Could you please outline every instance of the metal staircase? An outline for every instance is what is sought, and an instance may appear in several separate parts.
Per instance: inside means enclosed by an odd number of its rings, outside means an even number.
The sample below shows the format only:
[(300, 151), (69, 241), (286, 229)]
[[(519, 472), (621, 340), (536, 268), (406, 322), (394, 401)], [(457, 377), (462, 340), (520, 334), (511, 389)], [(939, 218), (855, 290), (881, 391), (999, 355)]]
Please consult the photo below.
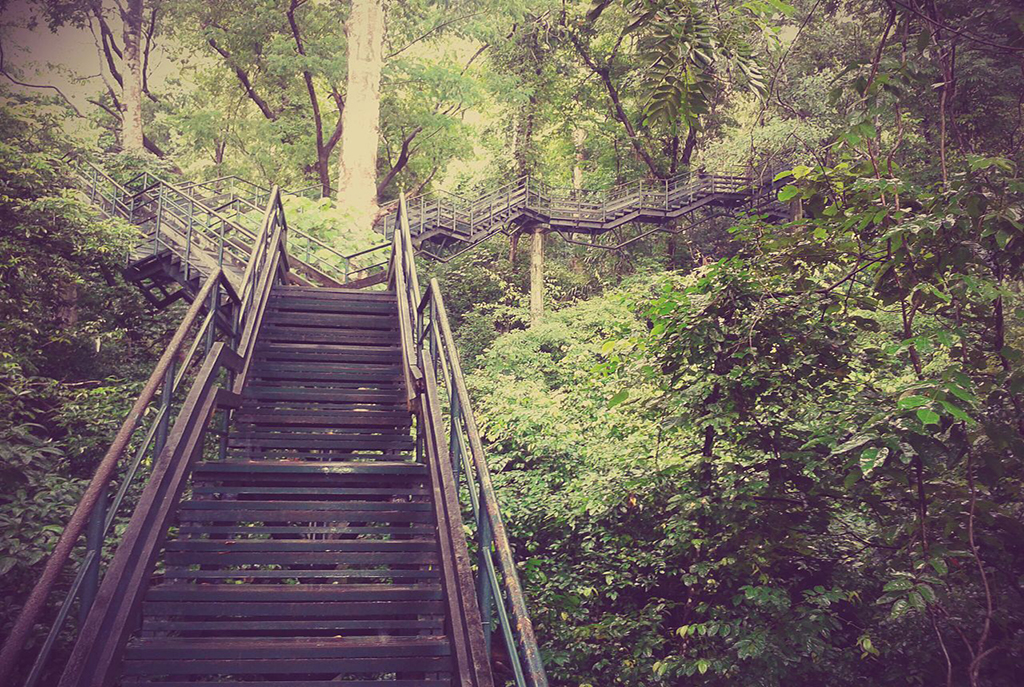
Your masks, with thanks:
[[(669, 179), (641, 179), (604, 190), (568, 189), (555, 187), (528, 176), (470, 198), (444, 193), (423, 195), (407, 200), (411, 235), (420, 253), (433, 259), (445, 261), (472, 248), (498, 233), (512, 231), (527, 225), (541, 225), (552, 231), (574, 234), (600, 235), (632, 222), (663, 224), (688, 216), (704, 208), (724, 208), (731, 212), (747, 211), (767, 214), (774, 219), (788, 218), (788, 208), (776, 201), (774, 175), (733, 175), (687, 172)], [(376, 228), (389, 237), (399, 225), (398, 202), (388, 205)]]
[[(133, 256), (129, 270), (159, 262), (167, 299), (188, 298), (192, 303), (94, 475), (0, 651), (0, 684), (77, 686), (245, 684), (249, 687), (380, 686), (545, 687), (547, 683), (436, 281), (421, 297), (406, 209), (402, 205), (383, 278), (337, 280), (342, 275), (294, 258), (280, 191), (270, 190), (257, 228), (206, 204), (228, 200), (143, 177), (135, 187), (116, 185), (96, 169), (86, 190), (106, 214), (118, 214), (153, 230)], [(491, 667), (492, 637), (500, 633), (511, 672), (496, 679)], [(383, 292), (350, 288), (358, 282), (381, 282)]]
[[(213, 269), (221, 267), (228, 283), (236, 292), (260, 228), (266, 220), (265, 214), (271, 191), (230, 177), (209, 182), (176, 184), (148, 173), (142, 173), (122, 184), (88, 161), (71, 160), (77, 186), (105, 215), (122, 218), (139, 227), (140, 239), (126, 258), (125, 278), (138, 286), (154, 306), (163, 307), (183, 297), (190, 298)], [(355, 254), (343, 255), (324, 241), (292, 227), (284, 237), (290, 260), (289, 282), (297, 285), (359, 288), (381, 283), (386, 276), (390, 243), (384, 242)]]
[[(568, 194), (526, 178), (471, 200), (438, 196), (401, 200), (383, 215), (379, 228), (391, 240), (356, 255), (342, 255), (315, 237), (288, 227), (280, 189), (263, 189), (231, 177), (198, 184), (177, 184), (143, 173), (123, 185), (88, 162), (72, 164), (79, 188), (104, 215), (124, 218), (141, 228), (141, 239), (126, 259), (125, 276), (161, 308), (182, 298), (191, 304), (88, 486), (0, 651), (0, 685), (81, 687), (245, 684), (249, 687), (381, 686), (546, 687), (547, 683), (438, 284), (421, 291), (413, 252), (443, 259), (510, 228), (539, 222), (556, 231), (597, 234), (631, 221), (662, 223), (710, 205), (782, 214), (769, 185), (745, 177), (697, 176)], [(507, 673), (492, 672), (492, 643), (501, 639)]]

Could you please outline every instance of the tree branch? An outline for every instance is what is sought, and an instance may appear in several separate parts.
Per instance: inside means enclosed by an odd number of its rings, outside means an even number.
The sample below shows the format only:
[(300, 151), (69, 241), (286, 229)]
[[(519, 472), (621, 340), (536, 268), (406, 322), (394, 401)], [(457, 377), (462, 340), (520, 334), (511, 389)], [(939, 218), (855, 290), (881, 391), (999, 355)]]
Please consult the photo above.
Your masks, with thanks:
[(610, 76), (610, 68), (606, 65), (598, 65), (594, 59), (583, 45), (581, 40), (572, 31), (567, 31), (566, 34), (585, 63), (601, 80), (604, 85), (611, 102), (614, 116), (624, 127), (632, 147), (654, 176), (660, 177), (662, 176), (655, 162), (643, 145), (621, 102), (619, 93)]
[[(302, 71), (312, 110), (315, 129), (317, 152), (317, 170), (325, 196), (329, 193), (330, 187), (326, 162), (324, 155), (324, 142), (322, 118), (312, 74), (305, 65)], [(295, 16), (295, 10), (303, 4), (305, 0), (292, 0), (286, 14), (298, 54), (305, 59), (307, 57), (302, 40), (300, 32)]]
[(381, 182), (377, 187), (377, 197), (379, 203), (384, 192), (392, 182), (397, 175), (407, 166), (410, 155), (410, 147), (412, 142), (419, 133), (423, 130), (423, 126), (418, 126), (408, 135), (404, 139), (401, 145), (400, 154), (392, 167)]
[(154, 102), (159, 102), (159, 99), (149, 91), (148, 84), (148, 74), (149, 58), (156, 26), (157, 14), (157, 8), (153, 7), (150, 21), (146, 32), (143, 56), (142, 75), (142, 91)]
[(98, 6), (94, 6), (93, 11), (100, 28), (100, 39), (103, 55), (107, 65), (108, 69), (118, 86), (123, 87), (123, 79), (116, 66), (113, 55), (116, 54), (119, 59), (123, 59), (123, 55), (121, 51), (117, 46), (115, 39), (105, 19), (102, 15), (102, 10)]
[(424, 40), (434, 33), (442, 30), (453, 24), (473, 17), (483, 13), (483, 10), (444, 22), (432, 28), (422, 35), (416, 38), (398, 50), (391, 53), (385, 57), (385, 61), (397, 56), (415, 44)]
[(266, 119), (273, 121), (277, 119), (277, 114), (273, 111), (262, 97), (255, 91), (247, 73), (239, 66), (234, 61), (230, 53), (219, 45), (214, 38), (209, 38), (207, 42), (226, 62), (233, 71), (249, 97), (260, 109)]
[(4, 62), (4, 54), (1, 42), (0, 45), (0, 74), (16, 85), (29, 88), (40, 89), (47, 89), (52, 90), (58, 94), (63, 100), (75, 113), (78, 117), (84, 117), (78, 109), (70, 99), (65, 95), (61, 89), (56, 86), (47, 84), (34, 84), (21, 81), (10, 74), (6, 69)]

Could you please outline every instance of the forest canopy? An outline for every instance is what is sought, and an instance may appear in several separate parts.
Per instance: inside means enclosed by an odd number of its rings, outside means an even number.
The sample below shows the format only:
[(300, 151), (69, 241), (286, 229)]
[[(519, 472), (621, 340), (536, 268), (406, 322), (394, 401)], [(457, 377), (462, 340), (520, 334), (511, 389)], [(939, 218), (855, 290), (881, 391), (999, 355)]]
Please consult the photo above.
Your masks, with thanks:
[(397, 198), (471, 198), (523, 178), (581, 199), (627, 184), (732, 176), (771, 190), (762, 205), (704, 208), (656, 225), (628, 221), (599, 237), (535, 224), (513, 224), (455, 257), (417, 257), (423, 286), (436, 277), (444, 294), (490, 467), (550, 683), (559, 687), (939, 685), (1013, 687), (1024, 661), (1024, 12), (1017, 0), (244, 0), (233, 2), (190, 0), (0, 0), (0, 626), (5, 632), (183, 309), (152, 309), (120, 274), (138, 232), (129, 223), (99, 215), (73, 184), (69, 160), (94, 160), (123, 182), (143, 170), (179, 183), (233, 177), (293, 192), (284, 211), (293, 225), (347, 255), (382, 241), (373, 224)]

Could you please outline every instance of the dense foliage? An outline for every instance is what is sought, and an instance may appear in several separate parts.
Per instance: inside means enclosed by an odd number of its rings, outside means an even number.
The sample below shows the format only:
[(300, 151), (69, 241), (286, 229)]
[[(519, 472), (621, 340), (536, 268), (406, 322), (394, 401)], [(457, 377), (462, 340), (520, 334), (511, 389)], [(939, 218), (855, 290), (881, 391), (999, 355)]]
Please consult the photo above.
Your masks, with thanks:
[(0, 586), (3, 590), (4, 623), (32, 582), (42, 560), (59, 535), (88, 478), (153, 362), (153, 351), (167, 327), (152, 317), (139, 295), (125, 286), (119, 275), (135, 230), (119, 222), (102, 220), (71, 188), (60, 156), (70, 151), (55, 114), (35, 102), (9, 98), (0, 108), (0, 352)]
[[(937, 685), (1010, 687), (1024, 661), (1024, 176), (1024, 14), (1015, 0), (521, 0), (445, 2), (385, 2), (388, 28), (381, 91), (378, 196), (437, 191), (466, 193), (528, 174), (576, 191), (695, 170), (743, 173), (773, 185), (790, 221), (774, 222), (756, 210), (700, 211), (658, 229), (628, 223), (600, 237), (549, 233), (544, 240), (546, 316), (530, 325), (528, 255), (514, 228), (448, 263), (420, 264), (421, 274), (441, 281), (552, 684), (560, 687)], [(117, 150), (118, 90), (106, 84), (85, 116), (9, 95), (0, 120), (0, 363), (0, 576), (8, 609), (44, 556), (164, 331), (116, 277), (129, 230), (96, 218), (68, 191), (56, 159), (71, 146), (56, 124), (87, 121), (101, 148)], [(173, 75), (147, 84), (147, 134), (167, 173), (208, 178), (235, 173), (259, 182), (327, 190), (345, 102), (348, 3), (146, 1), (148, 44)], [(288, 199), (288, 221), (349, 253), (377, 241), (330, 200)], [(96, 3), (31, 2), (50, 27), (97, 22)], [(117, 42), (98, 26), (100, 55), (114, 65)], [(151, 161), (115, 157), (111, 164), (126, 174)]]

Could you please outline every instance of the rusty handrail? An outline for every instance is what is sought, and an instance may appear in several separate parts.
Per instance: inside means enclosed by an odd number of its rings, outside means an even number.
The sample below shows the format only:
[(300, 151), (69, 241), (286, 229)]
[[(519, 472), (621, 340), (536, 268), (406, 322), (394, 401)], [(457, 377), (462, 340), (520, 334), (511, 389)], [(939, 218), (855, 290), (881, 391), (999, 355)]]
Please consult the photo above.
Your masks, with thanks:
[(0, 684), (11, 684), (21, 652), (44, 608), (72, 551), (83, 533), (96, 507), (115, 475), (119, 463), (146, 410), (167, 378), (167, 373), (185, 343), (187, 335), (216, 286), (223, 280), (223, 271), (219, 268), (210, 274), (183, 318), (110, 446), (98, 466), (90, 482), (48, 559), (37, 581), (25, 602), (0, 652)]
[[(95, 520), (98, 506), (105, 501), (107, 490), (146, 410), (162, 385), (164, 404), (146, 441), (151, 440), (158, 424), (169, 422), (170, 394), (182, 379), (184, 373), (173, 374), (175, 361), (183, 349), (189, 332), (198, 320), (204, 305), (210, 310), (184, 362), (191, 360), (200, 338), (208, 332), (207, 350), (214, 346), (212, 335), (221, 287), (237, 308), (236, 315), (245, 329), (238, 341), (244, 347), (241, 359), (228, 347), (221, 355), (238, 359), (229, 366), (239, 374), (238, 385), (243, 383), (252, 352), (251, 339), (258, 328), (266, 298), (275, 276), (287, 272), (288, 266), (285, 244), (286, 227), (279, 195), (274, 189), (259, 231), (254, 234), (254, 246), (249, 255), (241, 295), (236, 295), (222, 266), (216, 265), (200, 288), (101, 462), (43, 569), (41, 576), (21, 609), (10, 634), (0, 651), (0, 684), (11, 684), (24, 646), (43, 611), (72, 552), (90, 520)], [(81, 579), (87, 567), (99, 565), (98, 550), (89, 552), (38, 658), (28, 678), (30, 684), (37, 680), (60, 623), (66, 618), (70, 603), (81, 587)], [(114, 507), (106, 517), (100, 535), (110, 527), (123, 494), (119, 492)], [(157, 438), (157, 450), (163, 449), (163, 439)], [(134, 464), (129, 472), (129, 478), (134, 475)]]
[[(459, 511), (460, 477), (464, 478), (476, 527), (478, 559), (475, 586), (477, 604), (469, 604), (468, 613), (479, 626), (467, 628), (473, 634), (483, 631), (482, 641), (485, 651), (489, 652), (492, 627), (492, 604), (501, 628), (517, 687), (547, 687), (547, 680), (497, 500), (488, 469), (439, 285), (432, 279), (423, 297), (419, 294), (409, 228), (407, 203), (403, 193), (399, 200), (398, 224), (394, 236), (390, 283), (398, 298), (403, 347), (415, 349), (415, 356), (403, 367), (414, 367), (423, 378), (414, 394), (418, 411), (422, 413), (422, 421), (418, 421), (418, 432), (431, 461), (441, 461), (442, 465), (431, 465), (441, 483), (441, 495), (448, 501), (443, 510), (449, 529), (458, 528), (453, 536), (461, 537), (461, 515)], [(439, 396), (441, 381), (448, 394), (448, 421)], [(406, 328), (415, 332), (411, 345), (407, 340)], [(405, 304), (412, 297), (411, 313), (406, 313)]]
[[(482, 586), (485, 575), (492, 592), (503, 595), (493, 599), (518, 687), (547, 687), (547, 680), (499, 506), (486, 460), (442, 294), (437, 279), (431, 279), (424, 301), (423, 311), (430, 314), (431, 355), (441, 363), (449, 398), (451, 461), (461, 467), (466, 480), (470, 502), (477, 523), (479, 555), (478, 587)], [(485, 618), (485, 627), (489, 628), (489, 618)], [(491, 598), (482, 592), (481, 597)], [(457, 479), (461, 471), (456, 470)]]

